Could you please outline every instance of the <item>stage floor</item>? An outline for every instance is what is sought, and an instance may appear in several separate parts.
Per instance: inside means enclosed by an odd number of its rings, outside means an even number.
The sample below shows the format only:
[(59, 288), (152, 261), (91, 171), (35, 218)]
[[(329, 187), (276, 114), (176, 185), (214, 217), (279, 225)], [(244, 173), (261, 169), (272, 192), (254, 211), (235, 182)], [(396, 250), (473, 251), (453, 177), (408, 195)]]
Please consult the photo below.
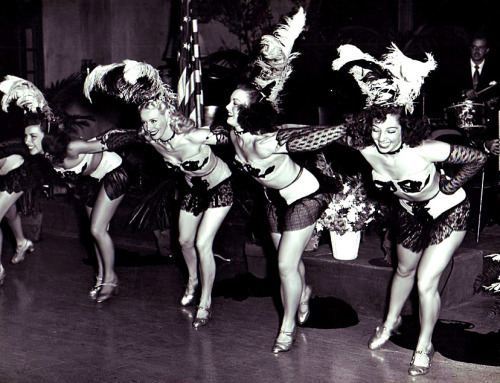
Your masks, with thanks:
[[(36, 243), (36, 250), (19, 265), (8, 264), (13, 251), (7, 240), (4, 246), (3, 262), (8, 275), (0, 291), (0, 382), (12, 383), (49, 382), (296, 382), (404, 382), (415, 381), (406, 374), (418, 328), (413, 317), (406, 314), (401, 335), (394, 337), (382, 350), (370, 351), (365, 344), (381, 318), (356, 312), (350, 303), (333, 296), (315, 295), (311, 304), (312, 312), (309, 324), (299, 330), (297, 340), (291, 352), (276, 356), (270, 352), (279, 327), (280, 309), (277, 284), (241, 272), (241, 264), (217, 261), (218, 276), (213, 295), (213, 319), (207, 327), (196, 330), (191, 326), (194, 308), (183, 308), (177, 304), (185, 286), (179, 257), (167, 258), (121, 247), (117, 249), (117, 269), (121, 290), (118, 296), (102, 304), (97, 304), (87, 298), (93, 275), (92, 259), (79, 239), (44, 233), (42, 241)], [(493, 295), (478, 294), (468, 303), (443, 310), (434, 337), (436, 352), (431, 373), (418, 381), (466, 383), (475, 382), (498, 382), (500, 374), (500, 314), (491, 315), (494, 304), (500, 302)], [(500, 244), (500, 226), (485, 228), (480, 244), (495, 238), (490, 247)]]

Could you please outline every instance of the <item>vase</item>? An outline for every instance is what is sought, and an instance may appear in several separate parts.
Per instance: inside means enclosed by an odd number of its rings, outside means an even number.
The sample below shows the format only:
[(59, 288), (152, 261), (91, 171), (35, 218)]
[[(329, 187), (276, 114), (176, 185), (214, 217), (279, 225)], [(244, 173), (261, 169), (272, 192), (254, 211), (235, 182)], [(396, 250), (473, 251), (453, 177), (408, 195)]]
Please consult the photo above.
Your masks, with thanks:
[(361, 232), (359, 231), (354, 232), (348, 231), (341, 235), (338, 233), (330, 230), (330, 234), (332, 249), (332, 254), (335, 259), (344, 260), (353, 260), (357, 258), (361, 237)]

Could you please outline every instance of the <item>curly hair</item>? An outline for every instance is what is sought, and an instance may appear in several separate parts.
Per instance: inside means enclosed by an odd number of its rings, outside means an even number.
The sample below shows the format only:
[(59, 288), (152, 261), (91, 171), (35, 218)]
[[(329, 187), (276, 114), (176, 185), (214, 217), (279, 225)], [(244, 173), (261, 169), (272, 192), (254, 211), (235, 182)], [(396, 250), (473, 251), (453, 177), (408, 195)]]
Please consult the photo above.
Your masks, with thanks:
[(50, 162), (54, 165), (62, 164), (67, 155), (67, 149), (69, 144), (71, 140), (71, 136), (68, 132), (61, 130), (57, 130), (45, 134), (42, 140), (42, 148), (45, 153), (49, 155)]
[(184, 116), (181, 112), (177, 111), (171, 111), (168, 105), (164, 102), (160, 100), (149, 100), (138, 107), (139, 113), (143, 110), (157, 110), (165, 116), (167, 124), (175, 133), (188, 133), (196, 128), (194, 121)]
[(401, 127), (402, 142), (410, 147), (415, 147), (420, 145), (424, 140), (430, 136), (430, 125), (427, 117), (418, 117), (406, 114), (403, 108), (399, 107), (385, 107), (375, 106), (361, 112), (346, 116), (347, 130), (347, 135), (352, 139), (352, 143), (355, 148), (360, 149), (373, 145), (372, 132), (372, 127), (374, 122), (384, 122), (389, 114), (398, 116)]
[(249, 100), (249, 106), (242, 105), (239, 107), (238, 116), (238, 123), (243, 130), (253, 134), (263, 134), (273, 132), (277, 130), (278, 114), (272, 104), (255, 86), (248, 82), (238, 84), (237, 88), (244, 91), (248, 94)]
[(243, 130), (253, 134), (264, 134), (273, 132), (277, 130), (277, 114), (275, 110), (269, 102), (260, 102), (252, 104), (249, 106), (240, 106), (237, 119), (238, 123)]
[(71, 138), (70, 134), (66, 131), (62, 125), (57, 125), (57, 121), (49, 121), (43, 114), (27, 114), (24, 119), (24, 127), (36, 125), (39, 126), (41, 131), (44, 135), (41, 142), (43, 151), (52, 164), (57, 165), (63, 162), (67, 155), (67, 148)]
[(40, 128), (43, 133), (47, 133), (49, 130), (49, 122), (45, 116), (41, 113), (27, 113), (24, 117), (24, 127), (26, 127), (36, 125), (40, 126)]

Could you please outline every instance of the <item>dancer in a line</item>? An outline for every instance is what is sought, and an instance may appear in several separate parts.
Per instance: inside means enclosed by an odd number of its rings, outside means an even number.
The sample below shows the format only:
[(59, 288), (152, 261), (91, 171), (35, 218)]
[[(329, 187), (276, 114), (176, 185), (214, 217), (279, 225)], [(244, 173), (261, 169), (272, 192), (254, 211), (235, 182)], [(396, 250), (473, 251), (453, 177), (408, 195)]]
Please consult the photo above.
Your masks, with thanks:
[[(30, 253), (34, 251), (34, 246), (33, 242), (25, 237), (22, 226), (21, 218), (16, 206), (16, 202), (23, 194), (27, 190), (36, 186), (35, 175), (31, 174), (25, 158), (29, 155), (23, 146), (21, 140), (13, 140), (0, 143), (0, 223), (5, 216), (16, 241), (16, 250), (11, 260), (12, 265), (23, 261), (26, 253)], [(3, 236), (2, 229), (0, 229), (0, 285), (2, 285), (6, 276), (5, 270), (1, 262), (1, 256), (3, 244)]]
[[(214, 239), (233, 203), (233, 195), (231, 183), (231, 172), (227, 164), (214, 154), (209, 145), (216, 145), (222, 139), (227, 138), (207, 128), (196, 128), (194, 122), (175, 110), (175, 96), (165, 83), (163, 84), (156, 70), (147, 64), (127, 60), (122, 64), (112, 64), (108, 66), (98, 67), (88, 76), (84, 87), (89, 98), (92, 90), (107, 90), (106, 81), (120, 81), (123, 89), (129, 89), (140, 82), (131, 79), (131, 73), (136, 73), (145, 85), (143, 90), (136, 87), (125, 95), (126, 91), (115, 95), (137, 104), (142, 122), (141, 136), (161, 154), (168, 167), (176, 170), (184, 176), (186, 188), (181, 204), (178, 222), (179, 241), (189, 274), (187, 286), (180, 303), (183, 307), (197, 302), (196, 291), (201, 278), (201, 294), (193, 323), (195, 328), (207, 325), (212, 315), (212, 292), (216, 271), (213, 249)], [(99, 140), (109, 149), (137, 141), (138, 137), (137, 132), (110, 131)], [(117, 71), (122, 71), (124, 77), (117, 76)]]
[[(384, 322), (377, 327), (368, 344), (371, 350), (379, 349), (402, 324), (400, 313), (413, 287), (416, 278), (418, 290), (421, 328), (416, 348), (410, 363), (409, 374), (414, 376), (429, 373), (433, 355), (432, 334), (439, 315), (440, 301), (438, 286), (441, 275), (465, 236), (470, 205), (462, 186), (483, 166), (487, 156), (480, 151), (470, 148), (427, 139), (430, 133), (427, 119), (413, 115), (413, 101), (418, 95), (424, 79), (436, 65), (432, 56), (428, 54), (426, 63), (407, 58), (394, 44), (386, 56), (380, 61), (350, 45), (339, 46), (339, 58), (333, 62), (333, 69), (348, 68), (367, 98), (367, 104), (365, 110), (347, 120), (347, 142), (361, 153), (372, 167), (375, 186), (392, 193), (397, 197), (397, 218), (395, 225), (398, 264), (392, 282), (388, 311)], [(437, 166), (442, 163), (462, 165), (452, 178), (438, 172)]]
[[(232, 94), (226, 108), (228, 112), (227, 123), (232, 127), (230, 138), (236, 152), (235, 159), (235, 166), (242, 171), (247, 173), (263, 186), (268, 200), (267, 210), (272, 240), (278, 253), (278, 265), (281, 284), (281, 297), (284, 310), (284, 314), (279, 333), (272, 349), (273, 353), (285, 352), (290, 350), (296, 337), (297, 323), (301, 325), (306, 322), (310, 314), (309, 303), (312, 292), (311, 286), (306, 283), (304, 264), (301, 257), (315, 226), (316, 221), (328, 205), (330, 191), (321, 185), (318, 176), (305, 167), (300, 165), (290, 156), (291, 152), (320, 149), (322, 143), (315, 140), (315, 128), (299, 128), (283, 129), (278, 126), (279, 94), (291, 70), (291, 61), (297, 54), (290, 54), (293, 44), (305, 25), (305, 14), (301, 8), (298, 13), (275, 31), (274, 35), (263, 36), (261, 54), (256, 62), (262, 71), (250, 82), (240, 84)], [(340, 138), (343, 133), (343, 127), (335, 127), (331, 129), (319, 129), (320, 133), (332, 140)], [(289, 145), (293, 141), (296, 145)]]
[(122, 158), (117, 153), (104, 151), (101, 142), (94, 139), (88, 141), (71, 139), (69, 133), (59, 127), (52, 126), (49, 130), (51, 122), (44, 118), (36, 117), (26, 122), (25, 133), (25, 143), (31, 155), (42, 154), (50, 163), (56, 172), (60, 174), (63, 180), (76, 188), (76, 193), (84, 204), (90, 220), (90, 231), (95, 242), (95, 248), (98, 269), (94, 286), (89, 293), (90, 298), (102, 303), (118, 293), (119, 289), (118, 277), (115, 270), (115, 251), (113, 242), (109, 232), (110, 222), (128, 189), (129, 181), (127, 173), (122, 165)]
[(89, 293), (90, 297), (100, 303), (109, 299), (118, 293), (118, 278), (114, 269), (115, 253), (113, 242), (109, 234), (109, 224), (128, 187), (128, 176), (122, 165), (122, 159), (117, 153), (103, 152), (102, 144), (95, 140), (86, 141), (72, 138), (69, 132), (74, 121), (67, 115), (56, 116), (42, 93), (29, 81), (12, 76), (7, 76), (0, 84), (0, 88), (4, 93), (2, 103), (6, 108), (13, 101), (25, 111), (24, 142), (30, 155), (43, 155), (54, 169), (62, 175), (65, 181), (72, 186), (76, 186), (77, 194), (84, 203), (90, 219), (90, 230), (95, 242), (98, 270), (95, 283)]
[[(28, 190), (41, 186), (40, 175), (33, 172), (32, 161), (20, 135), (19, 139), (12, 139), (0, 143), (0, 222), (5, 216), (14, 235), (17, 244), (15, 253), (10, 262), (16, 264), (21, 262), (25, 259), (25, 255), (34, 251), (34, 243), (25, 237), (22, 226), (21, 218), (16, 206), (16, 201)], [(0, 83), (0, 90), (3, 94), (2, 99), (2, 110), (7, 113), (11, 103), (15, 101), (23, 111), (34, 112), (49, 108), (40, 91), (32, 84), (20, 78), (13, 76), (6, 76)], [(0, 258), (0, 285), (3, 284), (6, 274)], [(2, 251), (3, 237), (2, 230), (0, 228), (0, 255)]]

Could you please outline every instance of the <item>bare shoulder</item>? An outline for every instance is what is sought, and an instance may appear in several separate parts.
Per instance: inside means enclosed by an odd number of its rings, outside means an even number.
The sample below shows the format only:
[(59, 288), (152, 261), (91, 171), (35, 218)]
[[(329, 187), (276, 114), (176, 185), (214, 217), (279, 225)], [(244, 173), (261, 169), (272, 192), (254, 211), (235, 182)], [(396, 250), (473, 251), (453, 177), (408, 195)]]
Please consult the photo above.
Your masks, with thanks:
[(442, 141), (434, 140), (424, 140), (420, 146), (416, 147), (420, 155), (421, 155), (427, 159), (432, 162), (444, 161), (449, 156), (451, 148), (450, 144)]

